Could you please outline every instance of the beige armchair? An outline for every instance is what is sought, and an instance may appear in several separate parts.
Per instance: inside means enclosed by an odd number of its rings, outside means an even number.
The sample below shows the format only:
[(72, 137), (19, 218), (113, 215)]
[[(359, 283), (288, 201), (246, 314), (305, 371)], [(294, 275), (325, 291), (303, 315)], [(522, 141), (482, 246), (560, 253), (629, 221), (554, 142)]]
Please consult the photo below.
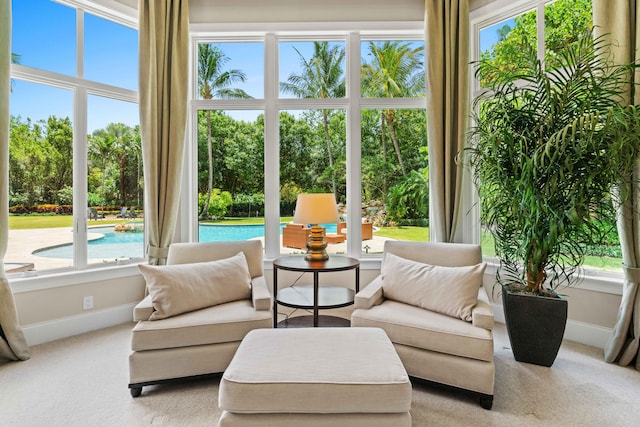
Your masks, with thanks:
[[(466, 244), (387, 241), (385, 245), (382, 273), (355, 296), (355, 308), (351, 318), (351, 327), (378, 327), (384, 329), (394, 345), (409, 375), (424, 380), (470, 391), (478, 397), (483, 408), (490, 409), (493, 401), (495, 371), (492, 327), (494, 321), (492, 308), (482, 282), (483, 268), (480, 246)], [(470, 296), (466, 315), (467, 319), (426, 309), (422, 305), (418, 280), (405, 281), (407, 289), (411, 289), (410, 300), (398, 301), (385, 294), (385, 285), (392, 292), (391, 284), (402, 287), (402, 283), (384, 263), (399, 260), (407, 267), (420, 269), (423, 265), (415, 262), (445, 267), (440, 269), (444, 271), (473, 271), (473, 281), (467, 282), (466, 294)], [(442, 302), (443, 313), (456, 301), (446, 301), (456, 295), (458, 285), (467, 280), (463, 278), (440, 287), (440, 294), (429, 296), (426, 305)], [(397, 276), (404, 276), (406, 269), (398, 268)], [(447, 269), (446, 267), (461, 267), (457, 269)]]
[[(170, 245), (167, 262), (168, 269), (147, 266), (141, 267), (149, 288), (150, 274), (165, 274), (169, 270), (178, 270), (176, 277), (192, 288), (217, 278), (223, 282), (235, 274), (216, 272), (215, 268), (230, 259), (240, 259), (244, 269), (245, 289), (239, 289), (243, 298), (238, 299), (227, 290), (215, 290), (214, 297), (219, 298), (225, 293), (230, 301), (190, 311), (180, 297), (166, 302), (165, 306), (174, 311), (186, 311), (180, 314), (159, 316), (158, 293), (151, 293), (134, 308), (134, 320), (136, 324), (132, 332), (132, 352), (129, 357), (130, 390), (133, 397), (141, 395), (143, 386), (160, 383), (175, 379), (224, 372), (244, 336), (255, 328), (272, 328), (272, 299), (263, 274), (263, 251), (261, 242), (257, 240), (248, 241), (191, 243), (179, 243)], [(213, 272), (208, 274), (198, 274), (204, 266), (213, 265)], [(194, 291), (195, 299), (192, 303), (201, 303), (198, 291)], [(155, 280), (154, 285), (163, 280)]]

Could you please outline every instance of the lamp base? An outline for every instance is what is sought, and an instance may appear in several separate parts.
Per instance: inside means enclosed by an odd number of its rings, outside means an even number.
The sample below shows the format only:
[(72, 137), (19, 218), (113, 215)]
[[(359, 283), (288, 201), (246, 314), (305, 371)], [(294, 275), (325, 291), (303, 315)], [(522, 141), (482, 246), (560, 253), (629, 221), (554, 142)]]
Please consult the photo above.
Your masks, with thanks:
[(310, 261), (325, 261), (329, 259), (329, 255), (326, 251), (327, 243), (325, 240), (325, 228), (316, 224), (312, 225), (310, 234), (309, 239), (306, 245), (307, 247), (307, 253), (305, 256), (305, 260)]

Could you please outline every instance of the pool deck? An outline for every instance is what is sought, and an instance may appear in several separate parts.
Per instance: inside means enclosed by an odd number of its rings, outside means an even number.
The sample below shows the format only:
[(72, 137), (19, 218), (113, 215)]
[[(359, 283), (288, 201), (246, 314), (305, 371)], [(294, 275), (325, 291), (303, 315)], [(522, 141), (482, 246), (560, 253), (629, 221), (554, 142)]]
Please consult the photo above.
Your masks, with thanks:
[[(16, 264), (33, 263), (36, 270), (45, 270), (69, 267), (72, 267), (72, 260), (40, 257), (32, 253), (44, 246), (54, 246), (72, 243), (73, 236), (72, 232), (72, 228), (63, 227), (61, 228), (51, 228), (31, 229), (9, 230), (8, 237), (8, 248), (4, 260), (6, 264)], [(88, 239), (98, 238), (101, 234), (88, 232)], [(90, 263), (95, 263), (102, 262), (101, 260), (89, 260)]]
[[(21, 266), (28, 267), (32, 263), (35, 270), (47, 270), (72, 267), (72, 261), (68, 259), (60, 259), (41, 257), (33, 254), (34, 251), (43, 247), (72, 243), (72, 228), (50, 228), (15, 230), (9, 230), (8, 237), (8, 249), (4, 260), (5, 264), (5, 270), (13, 269)], [(389, 238), (379, 237), (374, 234), (373, 239), (362, 241), (362, 247), (368, 246), (369, 253), (382, 252), (384, 243)], [(346, 253), (346, 242), (334, 244), (328, 244), (327, 253)], [(304, 253), (305, 251), (300, 249), (281, 247), (281, 254)], [(88, 232), (88, 239), (98, 238), (100, 234)], [(88, 264), (101, 263), (100, 259), (90, 260)], [(264, 237), (258, 237), (262, 241), (264, 247)], [(23, 267), (22, 270), (14, 273), (24, 272)]]

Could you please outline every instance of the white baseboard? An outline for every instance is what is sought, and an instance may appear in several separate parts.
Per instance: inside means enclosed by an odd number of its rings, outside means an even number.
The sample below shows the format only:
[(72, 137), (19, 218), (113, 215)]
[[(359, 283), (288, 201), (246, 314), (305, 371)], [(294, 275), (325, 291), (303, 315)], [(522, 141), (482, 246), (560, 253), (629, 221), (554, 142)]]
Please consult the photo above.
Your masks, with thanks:
[[(599, 348), (604, 349), (608, 341), (611, 337), (613, 333), (613, 329), (569, 319), (567, 322), (565, 329), (564, 339)], [(496, 322), (505, 324), (504, 314), (502, 305), (493, 304), (494, 318)]]
[(108, 327), (124, 323), (133, 321), (133, 310), (135, 303), (123, 305), (67, 317), (50, 321), (23, 326), (23, 331), (28, 345), (32, 346)]
[(588, 345), (599, 348), (604, 349), (607, 343), (613, 334), (613, 329), (600, 326), (572, 320), (568, 320), (566, 325), (564, 338), (568, 340)]

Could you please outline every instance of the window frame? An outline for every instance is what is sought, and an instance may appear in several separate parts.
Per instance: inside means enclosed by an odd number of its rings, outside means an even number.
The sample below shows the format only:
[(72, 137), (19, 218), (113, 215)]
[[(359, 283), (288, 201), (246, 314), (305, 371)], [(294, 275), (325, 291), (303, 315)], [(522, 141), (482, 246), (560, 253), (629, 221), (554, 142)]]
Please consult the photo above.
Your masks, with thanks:
[[(283, 24), (277, 32), (268, 30), (256, 31), (248, 36), (243, 29), (226, 28), (222, 31), (214, 26), (194, 25), (199, 31), (192, 31), (190, 43), (190, 85), (189, 92), (191, 96), (181, 198), (181, 211), (178, 229), (182, 241), (197, 241), (198, 214), (197, 209), (197, 168), (192, 167), (197, 161), (197, 111), (204, 110), (262, 109), (264, 113), (265, 129), (265, 181), (264, 185), (265, 203), (265, 258), (268, 263), (280, 256), (280, 228), (279, 195), (280, 181), (279, 158), (279, 112), (289, 110), (339, 109), (345, 111), (347, 175), (346, 180), (347, 202), (347, 222), (361, 223), (361, 111), (369, 109), (389, 108), (426, 109), (425, 98), (365, 98), (361, 96), (360, 74), (361, 60), (361, 42), (371, 40), (407, 40), (424, 41), (423, 23), (394, 23), (395, 28), (381, 29), (385, 25), (356, 23), (343, 30), (326, 30), (321, 23), (315, 31), (308, 28), (313, 25)], [(197, 53), (199, 43), (238, 42), (264, 42), (264, 98), (224, 100), (220, 99), (203, 100), (198, 98), (197, 87)], [(308, 41), (343, 42), (345, 47), (345, 67), (346, 97), (333, 99), (279, 98), (279, 59), (278, 50), (280, 42), (304, 42)], [(362, 254), (361, 231), (359, 227), (348, 227), (346, 256), (372, 261), (372, 268), (379, 268), (380, 254)]]
[[(73, 205), (78, 206), (87, 206), (88, 172), (88, 97), (91, 95), (135, 104), (139, 104), (138, 91), (84, 79), (84, 18), (87, 13), (138, 31), (137, 11), (124, 7), (114, 9), (99, 3), (86, 0), (55, 0), (55, 2), (75, 10), (76, 64), (76, 75), (72, 76), (19, 64), (10, 64), (10, 75), (12, 79), (68, 90), (72, 93), (73, 167)], [(123, 264), (134, 264), (146, 262), (146, 258), (99, 263), (88, 263), (88, 222), (85, 209), (74, 209), (72, 230), (73, 234), (73, 255), (70, 267), (57, 268), (10, 274), (8, 278), (15, 285), (14, 292), (22, 292), (86, 282), (87, 273), (95, 280), (121, 277), (128, 275), (134, 265), (123, 268)]]
[[(469, 55), (470, 61), (469, 84), (470, 107), (474, 99), (486, 90), (481, 88), (474, 76), (474, 63), (480, 59), (480, 31), (491, 26), (530, 11), (536, 12), (538, 58), (544, 61), (545, 49), (544, 17), (545, 7), (556, 0), (522, 0), (514, 2), (507, 0), (496, 0), (491, 3), (470, 12), (469, 23), (470, 27), (469, 36)], [(586, 269), (583, 280), (580, 284), (580, 289), (618, 295), (622, 295), (622, 285), (624, 277), (622, 272), (601, 271), (593, 269)], [(468, 177), (464, 185), (464, 190), (467, 194), (463, 199), (463, 203), (468, 203), (471, 208), (467, 217), (464, 225), (479, 242), (480, 234), (480, 225), (479, 202), (477, 193), (473, 188), (473, 184)], [(486, 259), (490, 264), (486, 274), (494, 274), (497, 266), (494, 259)]]

